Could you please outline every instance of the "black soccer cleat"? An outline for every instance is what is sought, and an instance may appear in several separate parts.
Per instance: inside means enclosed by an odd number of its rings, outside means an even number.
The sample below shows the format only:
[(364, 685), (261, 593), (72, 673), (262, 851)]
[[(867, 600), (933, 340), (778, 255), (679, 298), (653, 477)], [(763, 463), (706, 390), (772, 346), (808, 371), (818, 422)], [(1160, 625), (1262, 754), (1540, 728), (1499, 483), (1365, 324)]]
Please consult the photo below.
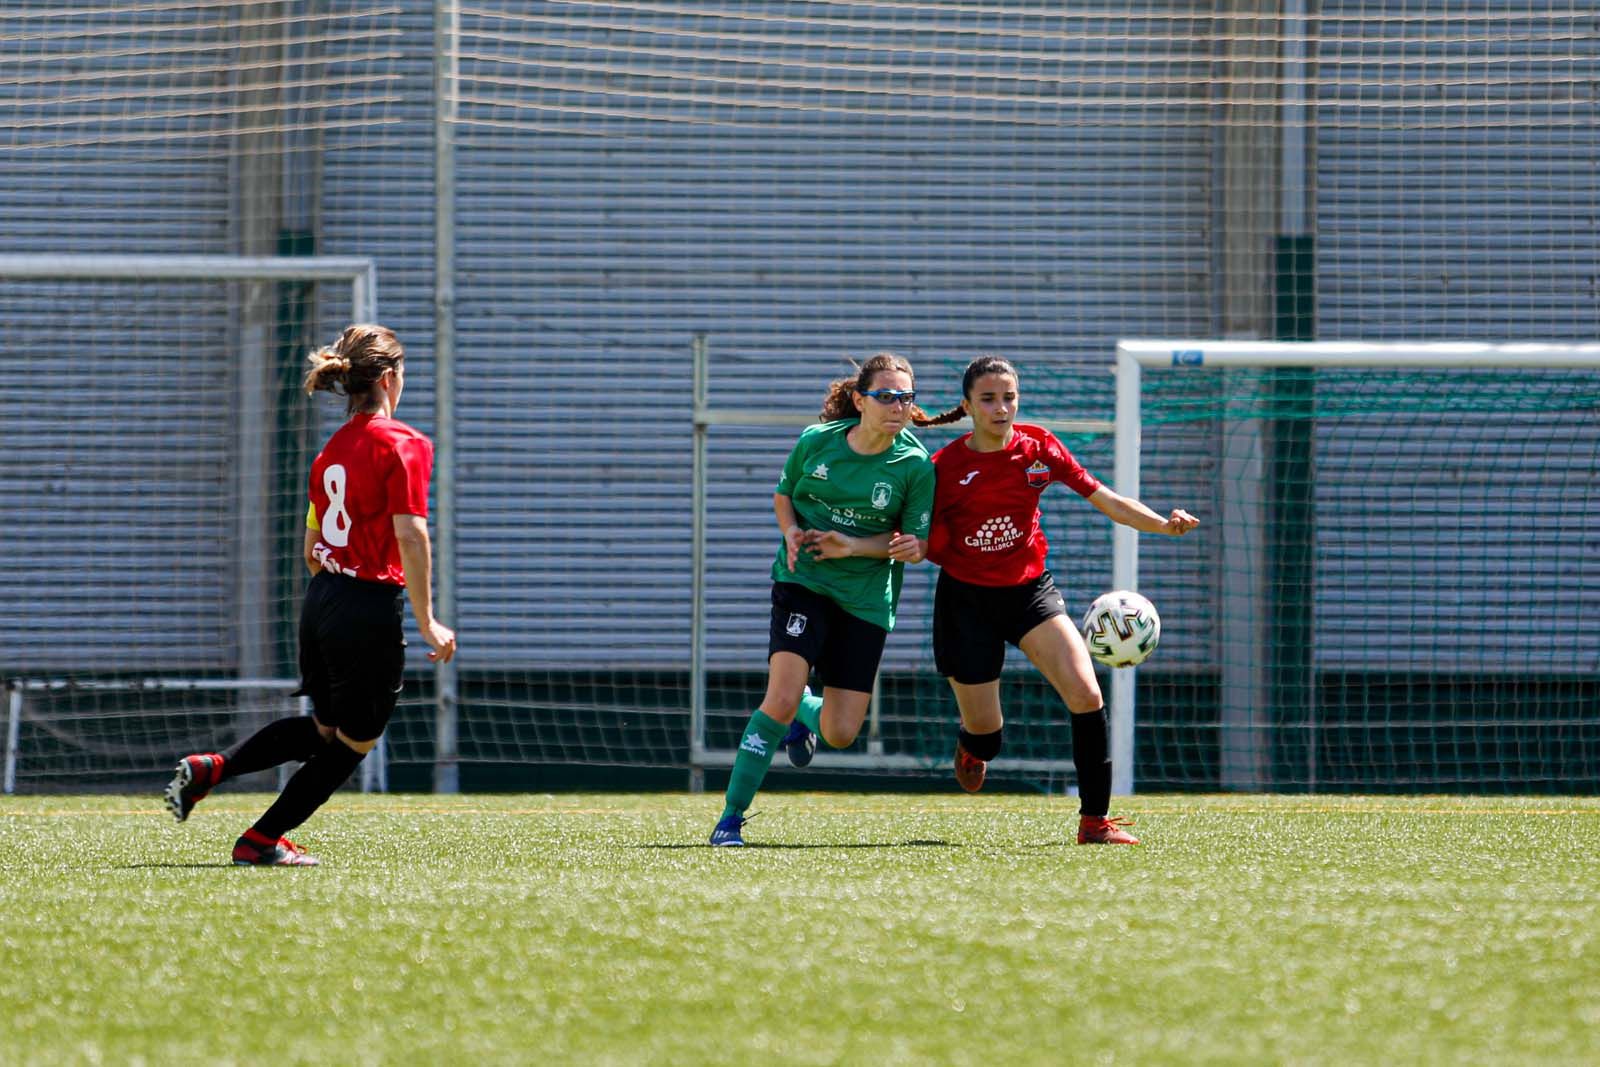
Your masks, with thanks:
[(812, 761), (817, 745), (817, 735), (796, 718), (790, 725), (789, 729), (781, 743), (790, 764), (797, 769), (807, 767)]
[(176, 820), (182, 822), (187, 819), (194, 806), (208, 794), (221, 780), (224, 758), (218, 753), (187, 755), (177, 766), (164, 794), (166, 805)]

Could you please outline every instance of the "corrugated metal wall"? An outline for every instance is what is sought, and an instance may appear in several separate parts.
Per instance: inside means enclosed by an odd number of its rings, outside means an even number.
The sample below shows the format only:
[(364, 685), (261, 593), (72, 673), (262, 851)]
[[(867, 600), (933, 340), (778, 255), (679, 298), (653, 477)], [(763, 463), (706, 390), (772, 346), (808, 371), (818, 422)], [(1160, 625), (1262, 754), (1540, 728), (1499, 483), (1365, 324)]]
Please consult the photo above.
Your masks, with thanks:
[[(1113, 14), (1020, 3), (992, 15), (929, 5), (746, 4), (706, 13), (647, 4), (507, 3), (478, 5), (461, 24), (457, 187), (461, 626), (464, 670), (683, 665), (687, 662), (691, 336), (710, 335), (715, 407), (810, 411), (845, 358), (891, 347), (916, 361), (932, 408), (954, 403), (959, 366), (982, 349), (1009, 354), (1041, 383), (1047, 369), (1108, 367), (1117, 336), (1213, 334), (1218, 291), (1272, 280), (1216, 275), (1218, 130), (1212, 101), (1211, 4), (1161, 0)], [(1592, 338), (1599, 331), (1595, 101), (1539, 98), (1520, 84), (1600, 78), (1595, 33), (1584, 13), (1529, 17), (1511, 3), (1391, 5), (1415, 41), (1369, 40), (1372, 3), (1321, 4), (1313, 175), (1318, 333), (1325, 338)], [(180, 295), (49, 319), (48, 298), (9, 285), (0, 296), (0, 419), (27, 446), (0, 454), (0, 488), (17, 546), (0, 566), (0, 644), (8, 671), (227, 668), (222, 606), (192, 589), (229, 586), (227, 555), (185, 560), (195, 584), (182, 589), (162, 537), (119, 543), (73, 524), (73, 507), (110, 511), (128, 479), (69, 483), (52, 441), (82, 437), (85, 413), (138, 410), (149, 441), (189, 440), (184, 453), (222, 452), (227, 409), (206, 402), (227, 378), (227, 305)], [(379, 74), (328, 90), (325, 127), (303, 135), (283, 199), (284, 227), (306, 226), (315, 252), (376, 257), (382, 317), (402, 334), (413, 362), (403, 417), (432, 431), (432, 34), (430, 5), (410, 0), (375, 33), (357, 3), (324, 4), (328, 54)], [(84, 107), (55, 113), (62, 144), (38, 147), (51, 128), (12, 124), (0, 156), (5, 251), (228, 252), (239, 221), (228, 119), (199, 107), (226, 85), (227, 62), (188, 72), (179, 51), (160, 84), (187, 91), (141, 119), (127, 110), (96, 126)], [(792, 434), (727, 435), (715, 446), (713, 615), (728, 620), (717, 652), (732, 664), (758, 654), (770, 487)], [(139, 34), (108, 19), (38, 38), (47, 4), (29, 0), (3, 13), (10, 99), (37, 110), (27, 80), (115, 72), (129, 60), (91, 54), (73, 32)], [(1205, 549), (1148, 540), (1146, 584), (1169, 589), (1193, 631), (1172, 647), (1207, 650)], [(228, 506), (214, 478), (119, 443), (119, 456), (164, 476), (146, 522), (153, 529)], [(86, 638), (83, 609), (54, 593), (35, 570), (62, 555), (93, 561), (90, 580), (140, 600), (140, 623), (102, 619)], [(1208, 493), (1206, 463), (1193, 456), (1144, 484), (1153, 505), (1184, 505)], [(44, 407), (36, 384), (63, 322), (73, 322), (72, 376)], [(1076, 397), (1058, 390), (1040, 415), (1107, 415), (1110, 379)], [(894, 655), (921, 655), (916, 610)], [(1469, 99), (1461, 76), (1473, 63), (1487, 98)], [(180, 320), (183, 367), (164, 361)], [(153, 611), (182, 637), (150, 636)], [(1094, 515), (1085, 511), (1084, 551), (1093, 555)], [(200, 29), (191, 43), (212, 47), (220, 30)], [(332, 309), (314, 327), (331, 337)]]
[[(228, 303), (224, 287), (162, 284), (133, 287), (0, 280), (0, 504), (6, 528), (0, 576), (0, 671), (212, 669), (232, 660), (229, 551), (232, 445), (228, 407), (196, 394), (196, 364), (221, 352), (227, 335)], [(124, 56), (86, 57), (84, 41), (115, 23), (82, 11), (34, 23), (14, 8), (0, 15), (6, 42), (0, 60), (0, 114), (13, 105), (32, 121), (11, 124), (0, 150), (0, 250), (7, 252), (118, 252), (183, 253), (217, 249), (228, 233), (229, 160), (202, 150), (216, 118), (170, 116), (190, 103), (203, 108), (217, 80), (200, 59), (173, 57), (168, 76), (179, 97), (139, 104), (142, 112), (99, 126), (93, 116), (118, 104), (50, 100), (55, 107), (25, 112), (45, 79), (76, 70), (78, 94), (115, 90), (136, 62)], [(194, 134), (152, 155), (145, 137), (158, 138), (176, 120)]]
[[(1041, 5), (1028, 17), (982, 19), (924, 4), (890, 12), (829, 5), (752, 4), (701, 17), (611, 10), (617, 5), (499, 4), (463, 23), (458, 302), (462, 357), (462, 620), (473, 632), (472, 662), (497, 667), (685, 666), (688, 658), (691, 337), (706, 333), (712, 356), (709, 403), (718, 410), (816, 412), (828, 380), (850, 373), (845, 359), (891, 348), (914, 361), (929, 409), (957, 402), (960, 366), (981, 351), (1002, 351), (1026, 366), (1106, 366), (1119, 333), (1206, 333), (1210, 142), (1201, 87), (1166, 110), (1171, 126), (1128, 122), (1128, 111), (1090, 105), (1091, 119), (1066, 100), (1096, 76), (1096, 46), (1120, 31), (1137, 36), (1123, 74), (1136, 79), (1158, 63), (1137, 59), (1147, 46), (1180, 66), (1195, 46), (1165, 44), (1164, 34), (1199, 6), (1181, 1), (1149, 5), (1144, 21), (1065, 15)], [(770, 490), (796, 430), (712, 433), (710, 585), (713, 665), (759, 667), (764, 658), (766, 575), (774, 545)], [(1110, 380), (1094, 397), (1056, 397), (1041, 415), (1108, 415)], [(916, 610), (890, 648), (890, 662), (926, 655)]]

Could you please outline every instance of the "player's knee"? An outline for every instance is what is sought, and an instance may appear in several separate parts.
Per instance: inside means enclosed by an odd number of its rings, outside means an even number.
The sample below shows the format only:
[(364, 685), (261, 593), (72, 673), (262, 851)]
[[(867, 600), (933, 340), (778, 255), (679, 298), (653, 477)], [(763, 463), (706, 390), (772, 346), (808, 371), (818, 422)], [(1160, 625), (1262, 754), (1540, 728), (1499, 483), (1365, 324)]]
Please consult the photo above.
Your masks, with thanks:
[(859, 732), (859, 726), (847, 729), (834, 725), (823, 722), (821, 736), (828, 746), (835, 749), (843, 749), (849, 747), (855, 740)]
[(1090, 679), (1087, 684), (1075, 685), (1068, 695), (1066, 701), (1069, 711), (1075, 714), (1082, 714), (1100, 709), (1105, 704), (1097, 681)]

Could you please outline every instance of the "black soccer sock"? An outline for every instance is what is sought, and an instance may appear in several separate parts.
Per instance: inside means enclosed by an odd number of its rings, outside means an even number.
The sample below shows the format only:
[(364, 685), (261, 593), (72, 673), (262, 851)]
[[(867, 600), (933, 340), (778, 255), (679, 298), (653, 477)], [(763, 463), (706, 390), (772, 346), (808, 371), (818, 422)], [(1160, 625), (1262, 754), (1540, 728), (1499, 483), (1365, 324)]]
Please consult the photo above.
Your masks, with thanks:
[(305, 762), (328, 745), (318, 731), (313, 716), (297, 715), (273, 721), (225, 752), (221, 780), (259, 771), (291, 761)]
[(1001, 749), (1003, 729), (983, 734), (975, 734), (968, 732), (964, 727), (958, 730), (958, 740), (962, 748), (971, 756), (986, 763), (994, 759)]
[(1073, 757), (1077, 774), (1082, 815), (1103, 817), (1108, 813), (1111, 788), (1112, 768), (1108, 750), (1108, 730), (1105, 708), (1101, 708), (1091, 712), (1070, 714)]
[(349, 777), (365, 756), (336, 739), (315, 755), (290, 778), (279, 797), (252, 827), (259, 833), (274, 840), (305, 822)]

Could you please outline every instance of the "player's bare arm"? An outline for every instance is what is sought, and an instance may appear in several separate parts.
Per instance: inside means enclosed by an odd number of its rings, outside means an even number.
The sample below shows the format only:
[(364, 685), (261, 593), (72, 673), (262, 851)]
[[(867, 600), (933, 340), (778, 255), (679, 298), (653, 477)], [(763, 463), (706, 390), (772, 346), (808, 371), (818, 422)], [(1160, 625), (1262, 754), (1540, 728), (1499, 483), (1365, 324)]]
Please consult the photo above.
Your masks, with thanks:
[(303, 559), (307, 566), (310, 574), (314, 576), (320, 572), (322, 568), (315, 551), (319, 536), (319, 531), (307, 527), (304, 532), (303, 545)]
[(796, 568), (800, 551), (808, 534), (799, 524), (797, 515), (790, 497), (780, 494), (774, 494), (774, 512), (780, 529), (785, 539), (787, 568), (792, 572)]
[(425, 519), (414, 515), (395, 515), (392, 520), (406, 578), (407, 595), (422, 635), (431, 647), (428, 658), (442, 663), (450, 661), (456, 650), (456, 634), (434, 617), (431, 596), (431, 543)]
[(852, 556), (893, 560), (910, 563), (920, 562), (926, 557), (927, 541), (901, 532), (887, 532), (869, 537), (853, 537), (838, 531), (809, 531), (804, 535), (806, 547), (814, 559), (834, 559)]
[(1163, 517), (1138, 500), (1124, 496), (1103, 485), (1087, 498), (1095, 507), (1114, 521), (1146, 533), (1155, 533), (1177, 536), (1185, 535), (1199, 525), (1199, 519), (1182, 509), (1173, 509), (1169, 516)]

